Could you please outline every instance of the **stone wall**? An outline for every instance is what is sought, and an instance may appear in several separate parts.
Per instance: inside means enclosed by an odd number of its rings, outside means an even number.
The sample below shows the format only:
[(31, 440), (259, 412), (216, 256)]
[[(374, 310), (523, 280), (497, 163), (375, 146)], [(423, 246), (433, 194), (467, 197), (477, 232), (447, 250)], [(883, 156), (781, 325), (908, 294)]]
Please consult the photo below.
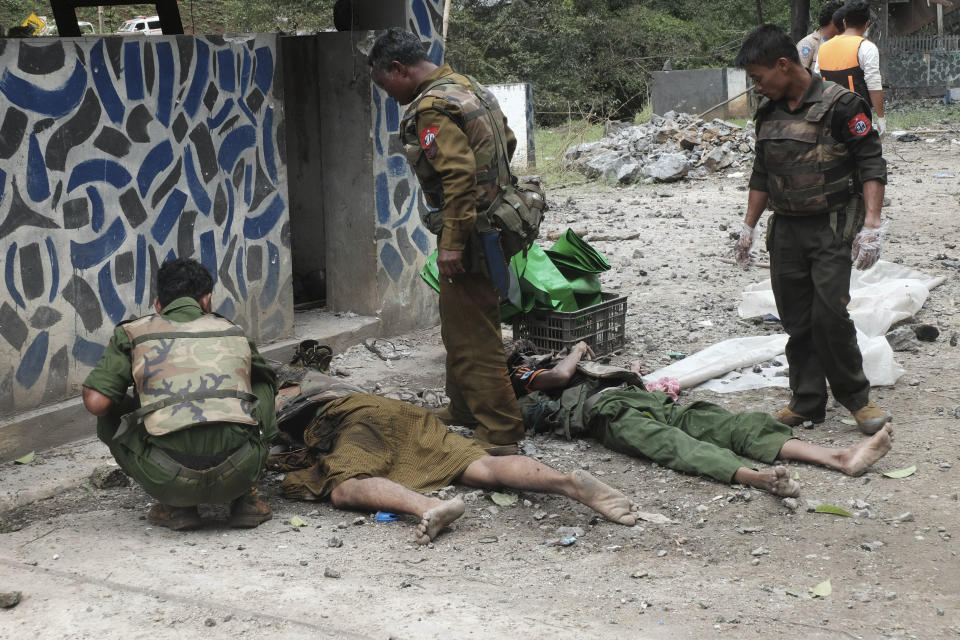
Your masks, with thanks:
[(942, 51), (938, 52), (898, 52), (894, 55), (881, 55), (882, 74), (884, 86), (898, 89), (917, 90), (943, 96), (945, 89), (960, 86), (960, 51)]
[(238, 322), (260, 343), (291, 335), (293, 323), (282, 94), (275, 34), (237, 37), (204, 36), (121, 37), (0, 41), (0, 94), (6, 107), (0, 115), (0, 243), (4, 281), (0, 291), (0, 416), (21, 411), (76, 395), (87, 372), (98, 361), (116, 323), (151, 311), (157, 266), (172, 256), (197, 258), (215, 274), (214, 309)]

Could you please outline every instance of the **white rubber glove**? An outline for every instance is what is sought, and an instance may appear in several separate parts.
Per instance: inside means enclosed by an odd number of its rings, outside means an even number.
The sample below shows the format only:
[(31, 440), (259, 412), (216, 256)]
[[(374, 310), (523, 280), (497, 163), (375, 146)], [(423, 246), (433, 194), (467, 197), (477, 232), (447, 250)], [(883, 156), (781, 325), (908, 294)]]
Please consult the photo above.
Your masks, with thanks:
[(886, 124), (885, 117), (878, 117), (876, 121), (875, 126), (879, 136), (883, 137), (886, 133), (887, 129)]
[(745, 270), (754, 264), (755, 255), (752, 251), (755, 237), (755, 230), (744, 222), (742, 226), (739, 238), (734, 247), (734, 257), (737, 265)]
[(873, 228), (862, 228), (853, 241), (851, 258), (856, 269), (861, 271), (869, 269), (878, 261), (881, 251), (883, 238), (886, 232), (888, 225), (888, 221), (884, 220), (879, 227)]

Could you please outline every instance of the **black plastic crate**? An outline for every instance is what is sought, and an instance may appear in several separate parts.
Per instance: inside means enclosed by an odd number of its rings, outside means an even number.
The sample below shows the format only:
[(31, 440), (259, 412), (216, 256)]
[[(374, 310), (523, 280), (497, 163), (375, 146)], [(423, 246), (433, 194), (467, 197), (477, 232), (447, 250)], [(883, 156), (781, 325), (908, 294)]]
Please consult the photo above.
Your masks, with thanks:
[(608, 355), (623, 348), (625, 343), (625, 320), (628, 297), (610, 293), (602, 293), (602, 302), (574, 312), (549, 311), (535, 310), (517, 317), (513, 324), (513, 337), (530, 339), (540, 353), (559, 351), (582, 341), (590, 345), (597, 357)]

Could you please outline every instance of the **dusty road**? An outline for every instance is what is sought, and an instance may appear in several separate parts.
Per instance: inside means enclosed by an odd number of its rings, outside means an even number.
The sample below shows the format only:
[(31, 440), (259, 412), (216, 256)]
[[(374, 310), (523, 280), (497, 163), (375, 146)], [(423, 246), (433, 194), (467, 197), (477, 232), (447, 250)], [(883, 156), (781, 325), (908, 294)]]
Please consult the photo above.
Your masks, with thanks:
[[(625, 527), (594, 519), (587, 509), (561, 498), (522, 493), (516, 506), (497, 507), (486, 493), (457, 489), (467, 495), (467, 514), (427, 548), (412, 544), (413, 521), (374, 523), (369, 513), (339, 512), (327, 504), (285, 502), (276, 496), (277, 474), (268, 473), (262, 488), (275, 507), (275, 519), (250, 532), (228, 529), (224, 511), (210, 513), (222, 522), (185, 535), (149, 527), (144, 518), (150, 499), (136, 487), (97, 490), (86, 484), (2, 515), (0, 591), (22, 590), (20, 605), (0, 612), (1, 638), (357, 637), (392, 638), (701, 638), (705, 637), (862, 638), (960, 638), (960, 483), (960, 349), (949, 338), (960, 330), (958, 277), (960, 192), (960, 133), (934, 135), (932, 142), (887, 143), (891, 232), (883, 257), (946, 278), (914, 320), (938, 326), (942, 335), (916, 353), (896, 353), (907, 372), (895, 386), (875, 390), (875, 399), (896, 416), (894, 450), (872, 471), (857, 480), (804, 464), (787, 465), (802, 478), (800, 506), (795, 512), (772, 496), (680, 474), (603, 449), (594, 443), (533, 438), (526, 452), (565, 471), (582, 466), (632, 496), (644, 511), (667, 515), (674, 523)], [(593, 185), (554, 186), (549, 193), (555, 206), (543, 234), (568, 227), (612, 235), (642, 232), (636, 240), (594, 242), (614, 266), (603, 278), (606, 289), (629, 294), (628, 349), (613, 362), (642, 358), (653, 368), (669, 363), (668, 351), (690, 353), (723, 339), (779, 331), (778, 327), (740, 320), (735, 311), (742, 287), (765, 276), (761, 270), (742, 272), (724, 262), (745, 206), (747, 176), (727, 174), (703, 180), (617, 189)], [(389, 366), (359, 346), (334, 363), (356, 383), (405, 397), (442, 387), (442, 351), (436, 329), (390, 339), (406, 355)], [(43, 453), (31, 466), (0, 466), (3, 483), (57, 482), (58, 475), (82, 475), (110, 458), (100, 443), (88, 442)], [(736, 410), (773, 410), (788, 398), (781, 388), (718, 396), (697, 391), (680, 399), (707, 398)], [(859, 438), (842, 409), (830, 408), (826, 423), (797, 434), (824, 445), (846, 445)], [(807, 511), (807, 499), (837, 505), (859, 514), (849, 518)], [(569, 548), (544, 546), (564, 526), (584, 531)], [(889, 479), (879, 473), (915, 465), (918, 471), (905, 479)], [(830, 579), (832, 594), (812, 599), (810, 589)], [(309, 523), (298, 529), (289, 524), (295, 514)]]

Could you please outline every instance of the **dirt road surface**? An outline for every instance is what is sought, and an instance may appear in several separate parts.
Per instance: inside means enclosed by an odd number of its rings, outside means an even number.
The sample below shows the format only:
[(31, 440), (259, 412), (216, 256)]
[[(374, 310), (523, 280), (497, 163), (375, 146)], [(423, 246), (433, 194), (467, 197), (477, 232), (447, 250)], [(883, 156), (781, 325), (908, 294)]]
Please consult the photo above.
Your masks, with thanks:
[[(772, 495), (677, 473), (609, 451), (595, 443), (536, 437), (526, 441), (525, 452), (564, 471), (583, 467), (629, 494), (644, 511), (666, 515), (672, 523), (625, 527), (598, 520), (585, 508), (560, 497), (521, 493), (515, 506), (497, 507), (488, 493), (456, 488), (467, 500), (467, 514), (426, 548), (411, 542), (415, 519), (377, 524), (370, 513), (341, 512), (326, 504), (283, 501), (277, 494), (278, 474), (267, 473), (261, 490), (275, 508), (275, 519), (252, 531), (228, 529), (224, 507), (207, 509), (211, 524), (198, 532), (176, 533), (149, 526), (144, 516), (151, 501), (138, 487), (96, 489), (82, 481), (94, 467), (111, 462), (105, 447), (93, 440), (38, 454), (33, 464), (0, 466), (1, 484), (20, 496), (47, 486), (63, 486), (54, 496), (3, 513), (0, 537), (0, 592), (22, 591), (19, 605), (0, 611), (1, 638), (637, 638), (770, 637), (793, 638), (960, 638), (960, 381), (958, 298), (960, 187), (960, 133), (909, 143), (887, 142), (890, 235), (882, 257), (946, 278), (912, 321), (937, 325), (941, 336), (916, 352), (895, 354), (907, 372), (894, 387), (875, 389), (873, 398), (895, 416), (895, 448), (860, 479), (804, 464), (787, 465), (801, 477), (802, 494), (794, 510)], [(593, 185), (553, 186), (549, 195), (555, 204), (543, 234), (566, 229), (618, 237), (640, 232), (635, 240), (595, 240), (614, 268), (602, 277), (607, 290), (629, 294), (628, 348), (612, 360), (618, 364), (639, 358), (655, 369), (670, 362), (668, 352), (691, 353), (723, 339), (779, 331), (779, 326), (738, 319), (736, 309), (742, 287), (766, 276), (762, 270), (742, 271), (725, 263), (746, 204), (747, 167), (703, 180), (622, 188)], [(443, 353), (437, 329), (390, 338), (403, 357), (386, 363), (361, 346), (337, 357), (335, 367), (366, 388), (418, 400), (425, 390), (442, 390)], [(709, 399), (735, 410), (775, 410), (787, 400), (786, 389), (767, 389), (735, 394), (685, 393), (680, 400)], [(860, 438), (842, 408), (830, 407), (826, 423), (796, 434), (821, 444), (840, 447)], [(563, 526), (583, 530), (570, 547), (545, 546)], [(846, 517), (808, 511), (808, 500), (836, 505), (856, 514)], [(880, 473), (916, 465), (915, 474), (898, 480)], [(829, 579), (832, 592), (812, 598), (811, 589)], [(295, 515), (308, 526), (290, 526)]]

